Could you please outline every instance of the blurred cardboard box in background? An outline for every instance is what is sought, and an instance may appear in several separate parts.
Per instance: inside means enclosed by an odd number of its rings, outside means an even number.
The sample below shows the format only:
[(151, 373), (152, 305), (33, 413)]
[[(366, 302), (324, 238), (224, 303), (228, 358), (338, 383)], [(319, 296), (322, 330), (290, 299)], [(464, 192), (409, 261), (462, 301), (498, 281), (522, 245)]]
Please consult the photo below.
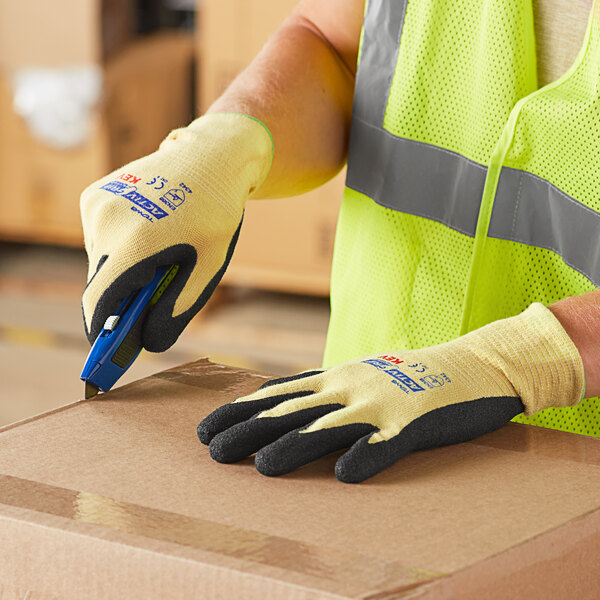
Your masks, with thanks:
[[(339, 175), (322, 187), (307, 194), (287, 199), (265, 200), (252, 200), (247, 205), (242, 229), (235, 253), (223, 281), (228, 283), (274, 290), (328, 296), (335, 229), (344, 187), (345, 168)], [(297, 4), (297, 0), (200, 0), (201, 9), (196, 46), (198, 67), (197, 92), (202, 110), (206, 110), (215, 99), (220, 96), (235, 76), (245, 68), (260, 50), (268, 38)]]
[(99, 63), (112, 57), (135, 37), (135, 1), (126, 0), (30, 0), (21, 2), (13, 0), (0, 0), (0, 69), (6, 73), (18, 68), (34, 66), (47, 67), (58, 67), (68, 64), (78, 64)]
[[(170, 130), (187, 123), (192, 118), (192, 84), (193, 42), (190, 34), (181, 32), (159, 32), (137, 39), (135, 29), (134, 2), (111, 0), (39, 0), (21, 3), (10, 0), (0, 0), (0, 177), (3, 187), (0, 197), (0, 234), (1, 238), (81, 246), (82, 235), (79, 211), (79, 195), (86, 186), (126, 162), (153, 151)], [(15, 113), (15, 80), (33, 67), (42, 68), (41, 77), (58, 79), (72, 67), (100, 74), (101, 90), (97, 101), (89, 113), (89, 133), (82, 142), (67, 148), (54, 147), (38, 137), (22, 116)]]

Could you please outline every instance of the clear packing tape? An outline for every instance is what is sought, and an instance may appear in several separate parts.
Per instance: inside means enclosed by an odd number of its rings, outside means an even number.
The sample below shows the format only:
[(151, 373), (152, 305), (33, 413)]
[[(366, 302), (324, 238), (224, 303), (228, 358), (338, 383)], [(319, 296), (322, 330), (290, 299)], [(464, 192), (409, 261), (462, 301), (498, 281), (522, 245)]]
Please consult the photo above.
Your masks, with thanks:
[(396, 588), (409, 589), (418, 584), (436, 579), (447, 574), (414, 567), (400, 562), (372, 558), (352, 550), (344, 552), (216, 522), (117, 500), (97, 494), (76, 491), (7, 475), (0, 475), (0, 504), (24, 508), (151, 539), (215, 553), (296, 573), (336, 582), (352, 581), (353, 585), (364, 591), (377, 587), (383, 589)]
[(92, 126), (92, 112), (100, 100), (103, 86), (102, 70), (96, 65), (76, 65), (57, 68), (39, 68), (33, 67), (18, 69), (13, 76), (14, 93), (13, 102), (15, 112), (24, 119), (32, 135), (38, 140), (51, 147), (59, 149), (70, 149), (81, 145), (90, 137)]

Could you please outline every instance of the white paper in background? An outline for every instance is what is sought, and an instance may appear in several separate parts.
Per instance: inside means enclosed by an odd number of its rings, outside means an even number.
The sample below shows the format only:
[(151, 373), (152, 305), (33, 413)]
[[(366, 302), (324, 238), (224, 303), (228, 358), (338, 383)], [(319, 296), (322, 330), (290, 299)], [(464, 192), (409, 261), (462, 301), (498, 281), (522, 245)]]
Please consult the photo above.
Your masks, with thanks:
[(60, 149), (69, 149), (80, 145), (88, 139), (91, 133), (92, 119), (92, 110), (99, 102), (102, 91), (102, 71), (98, 65), (84, 65), (58, 68), (22, 68), (13, 75), (14, 93), (13, 101), (15, 112), (24, 118), (33, 136), (48, 145)]

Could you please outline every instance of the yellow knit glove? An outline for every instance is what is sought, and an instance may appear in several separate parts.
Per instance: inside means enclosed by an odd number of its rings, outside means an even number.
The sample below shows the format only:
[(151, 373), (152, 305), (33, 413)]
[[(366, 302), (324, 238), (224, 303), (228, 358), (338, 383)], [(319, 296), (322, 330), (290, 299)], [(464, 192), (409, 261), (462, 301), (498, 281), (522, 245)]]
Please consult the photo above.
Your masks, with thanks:
[(203, 420), (198, 427), (199, 440), (210, 445), (211, 457), (220, 462), (234, 462), (256, 452), (255, 465), (262, 474), (274, 476), (286, 473), (330, 452), (350, 447), (337, 461), (335, 474), (343, 482), (359, 482), (379, 472), (410, 452), (469, 440), (500, 427), (521, 412), (531, 415), (544, 408), (570, 406), (579, 402), (584, 392), (583, 364), (575, 346), (555, 316), (541, 304), (536, 303), (520, 315), (495, 322), (448, 343), (420, 350), (389, 352), (354, 360), (323, 371), (312, 371), (269, 382), (256, 393), (219, 408)]
[(204, 305), (220, 280), (230, 260), (239, 232), (246, 200), (264, 181), (270, 168), (273, 152), (272, 139), (266, 127), (254, 118), (240, 114), (216, 113), (201, 117), (185, 128), (173, 131), (154, 153), (128, 164), (88, 187), (81, 196), (81, 211), (85, 243), (89, 259), (88, 284), (81, 299), (87, 339), (93, 342), (101, 330), (107, 317), (115, 311), (123, 298), (151, 281), (158, 266), (177, 264), (179, 269), (175, 278), (145, 319), (142, 339), (145, 349), (159, 352), (171, 346), (191, 319)]

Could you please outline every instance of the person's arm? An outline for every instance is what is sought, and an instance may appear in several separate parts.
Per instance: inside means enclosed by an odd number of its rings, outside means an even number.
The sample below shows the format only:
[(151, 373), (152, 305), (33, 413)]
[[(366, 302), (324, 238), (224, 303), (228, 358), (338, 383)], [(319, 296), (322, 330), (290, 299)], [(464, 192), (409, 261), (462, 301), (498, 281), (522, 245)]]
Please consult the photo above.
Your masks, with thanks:
[(245, 71), (241, 73), (221, 97), (210, 108), (208, 112), (232, 112), (248, 114), (261, 120), (269, 128), (274, 140), (274, 160), (268, 177), (254, 197), (283, 197), (301, 193), (325, 183), (341, 169), (346, 158), (356, 65), (365, 0), (303, 0)]
[(563, 327), (576, 346), (581, 356), (584, 368), (586, 386), (585, 397), (595, 397), (600, 395), (600, 289), (580, 296), (566, 298), (549, 306), (549, 308), (561, 323)]
[(185, 127), (170, 133), (156, 152), (128, 164), (87, 187), (80, 199), (85, 244), (89, 259), (88, 283), (82, 297), (85, 332), (91, 344), (98, 337), (108, 316), (114, 313), (123, 298), (150, 282), (158, 266), (175, 264), (180, 267), (173, 281), (143, 321), (142, 342), (146, 350), (161, 351), (172, 345), (190, 320), (205, 304), (226, 270), (238, 238), (247, 199), (254, 194), (266, 197), (287, 196), (305, 191), (328, 180), (341, 168), (345, 159), (353, 92), (353, 70), (358, 49), (364, 0), (303, 0), (258, 56), (205, 115)]

